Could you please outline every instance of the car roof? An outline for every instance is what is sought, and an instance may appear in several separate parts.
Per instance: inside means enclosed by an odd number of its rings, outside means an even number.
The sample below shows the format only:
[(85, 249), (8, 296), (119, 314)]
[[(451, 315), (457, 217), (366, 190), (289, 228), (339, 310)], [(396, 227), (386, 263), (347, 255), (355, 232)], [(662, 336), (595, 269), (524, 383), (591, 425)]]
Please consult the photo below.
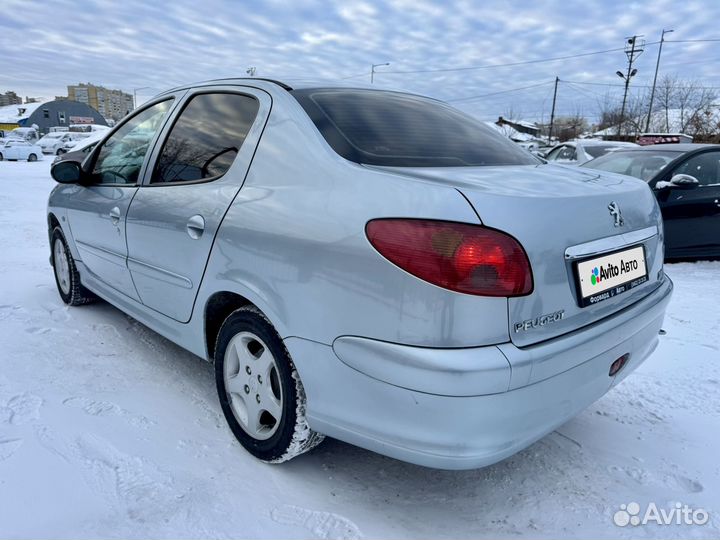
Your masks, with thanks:
[(608, 145), (622, 147), (632, 147), (637, 146), (636, 143), (625, 141), (618, 141), (595, 139), (581, 139), (573, 142), (580, 144), (588, 146), (603, 145)]
[(169, 93), (181, 90), (191, 89), (212, 84), (216, 85), (229, 84), (227, 85), (240, 84), (246, 84), (250, 82), (272, 85), (287, 91), (298, 90), (323, 89), (347, 89), (374, 90), (399, 93), (421, 97), (437, 101), (441, 101), (431, 96), (410, 92), (400, 89), (386, 87), (382, 85), (372, 85), (368, 83), (362, 83), (333, 79), (286, 79), (282, 81), (276, 79), (255, 77), (238, 77), (230, 78), (214, 79), (196, 82), (169, 89), (158, 94), (156, 97)]
[(670, 143), (666, 144), (660, 144), (640, 146), (618, 150), (618, 152), (629, 151), (637, 152), (635, 151), (646, 152), (660, 150), (683, 152), (687, 152), (704, 148), (711, 148), (713, 147), (720, 148), (720, 145), (707, 143)]

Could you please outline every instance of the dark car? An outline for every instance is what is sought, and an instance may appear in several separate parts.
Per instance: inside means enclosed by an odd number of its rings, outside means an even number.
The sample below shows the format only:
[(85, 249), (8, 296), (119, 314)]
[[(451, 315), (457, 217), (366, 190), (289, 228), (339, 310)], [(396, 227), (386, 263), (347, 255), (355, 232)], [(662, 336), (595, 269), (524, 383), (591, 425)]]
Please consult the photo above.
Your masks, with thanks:
[(586, 163), (582, 167), (629, 175), (645, 180), (654, 191), (663, 215), (665, 232), (666, 259), (720, 257), (720, 145), (708, 144), (674, 144), (670, 145), (657, 145), (617, 150)]

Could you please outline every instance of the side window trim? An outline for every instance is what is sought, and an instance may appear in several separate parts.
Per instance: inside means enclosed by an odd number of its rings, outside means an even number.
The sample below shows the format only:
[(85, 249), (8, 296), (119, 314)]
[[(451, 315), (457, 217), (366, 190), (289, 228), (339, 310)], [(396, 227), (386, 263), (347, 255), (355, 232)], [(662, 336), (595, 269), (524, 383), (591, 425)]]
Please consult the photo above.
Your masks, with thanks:
[[(180, 115), (192, 98), (200, 94), (229, 93), (249, 96), (258, 100), (259, 106), (255, 119), (236, 158), (237, 162), (243, 154), (252, 148), (251, 159), (254, 154), (272, 108), (272, 99), (269, 93), (260, 88), (242, 85), (223, 85), (198, 87), (186, 92), (180, 100), (174, 105), (173, 114), (169, 115), (167, 119), (155, 140), (152, 151), (148, 153), (150, 158), (145, 164), (137, 187), (150, 188), (175, 187), (185, 185), (193, 185), (221, 181), (225, 174), (214, 177), (190, 181), (151, 183), (153, 171), (167, 139)], [(235, 162), (230, 168), (235, 167)]]
[(178, 107), (178, 103), (182, 101), (187, 91), (182, 91), (164, 95), (148, 102), (134, 110), (113, 127), (110, 131), (103, 139), (101, 144), (96, 144), (89, 154), (83, 161), (82, 165), (85, 172), (91, 174), (95, 167), (99, 152), (106, 142), (129, 121), (145, 110), (165, 101), (170, 101), (170, 106), (162, 124), (153, 137), (149, 145), (148, 151), (145, 156), (136, 182), (132, 184), (124, 183), (91, 183), (87, 186), (95, 186), (100, 185), (110, 187), (118, 187), (135, 188), (140, 186), (149, 162), (149, 157), (156, 146), (159, 136), (163, 131), (169, 122), (177, 113)]

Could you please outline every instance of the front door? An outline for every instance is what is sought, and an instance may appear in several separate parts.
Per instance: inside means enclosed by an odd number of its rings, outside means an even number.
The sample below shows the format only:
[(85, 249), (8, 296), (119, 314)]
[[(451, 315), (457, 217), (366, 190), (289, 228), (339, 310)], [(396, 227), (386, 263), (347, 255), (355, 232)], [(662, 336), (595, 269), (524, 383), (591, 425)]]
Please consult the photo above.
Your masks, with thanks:
[(720, 253), (720, 150), (713, 150), (693, 155), (673, 168), (662, 180), (669, 181), (674, 175), (681, 174), (692, 176), (698, 180), (698, 185), (690, 187), (671, 187), (656, 191), (663, 215), (665, 230), (666, 255), (670, 257), (690, 257), (716, 255)]
[(128, 212), (127, 231), (129, 269), (141, 300), (146, 306), (184, 323), (190, 319), (198, 290), (216, 233), (226, 212), (244, 181), (270, 109), (270, 96), (259, 90), (242, 87), (203, 88), (186, 97), (175, 120), (163, 130), (161, 141), (152, 157), (153, 167), (149, 168)]
[(121, 293), (134, 299), (139, 300), (127, 266), (127, 247), (125, 229), (127, 212), (131, 202), (137, 191), (138, 179), (151, 143), (159, 130), (171, 104), (171, 100), (165, 100), (144, 109), (128, 120), (93, 154), (88, 181), (74, 187), (77, 191), (69, 200), (67, 213), (70, 229), (81, 260), (94, 278)]

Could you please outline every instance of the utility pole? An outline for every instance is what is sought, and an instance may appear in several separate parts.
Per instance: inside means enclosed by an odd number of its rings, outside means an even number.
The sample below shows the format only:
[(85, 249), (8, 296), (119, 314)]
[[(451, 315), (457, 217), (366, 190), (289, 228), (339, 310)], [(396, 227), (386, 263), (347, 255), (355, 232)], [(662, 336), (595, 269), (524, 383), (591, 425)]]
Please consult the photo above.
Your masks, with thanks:
[(381, 66), (388, 66), (391, 64), (389, 63), (382, 63), (378, 64), (372, 64), (371, 67), (371, 85), (372, 83), (373, 85), (374, 79), (375, 68)]
[(654, 77), (649, 104), (648, 115), (645, 128), (645, 133), (649, 132), (649, 128), (651, 120), (652, 110), (657, 79), (661, 55), (663, 45), (664, 41), (664, 34), (669, 33), (675, 31), (672, 29), (667, 30), (663, 29), (659, 46), (655, 72)]
[(552, 137), (554, 122), (556, 103), (557, 92), (559, 80), (559, 77), (556, 76), (554, 90), (552, 106), (550, 122), (548, 134), (548, 144), (552, 144)]
[(634, 60), (644, 51), (644, 40), (638, 40), (639, 36), (635, 35), (627, 39), (627, 42), (625, 48), (625, 52), (628, 58), (628, 63), (627, 74), (623, 74), (620, 70), (615, 73), (620, 77), (624, 79), (625, 83), (624, 95), (623, 100), (618, 128), (618, 135), (620, 135), (624, 121), (624, 117), (628, 92), (629, 88), (630, 80), (637, 72), (637, 69), (633, 69), (632, 67)]

